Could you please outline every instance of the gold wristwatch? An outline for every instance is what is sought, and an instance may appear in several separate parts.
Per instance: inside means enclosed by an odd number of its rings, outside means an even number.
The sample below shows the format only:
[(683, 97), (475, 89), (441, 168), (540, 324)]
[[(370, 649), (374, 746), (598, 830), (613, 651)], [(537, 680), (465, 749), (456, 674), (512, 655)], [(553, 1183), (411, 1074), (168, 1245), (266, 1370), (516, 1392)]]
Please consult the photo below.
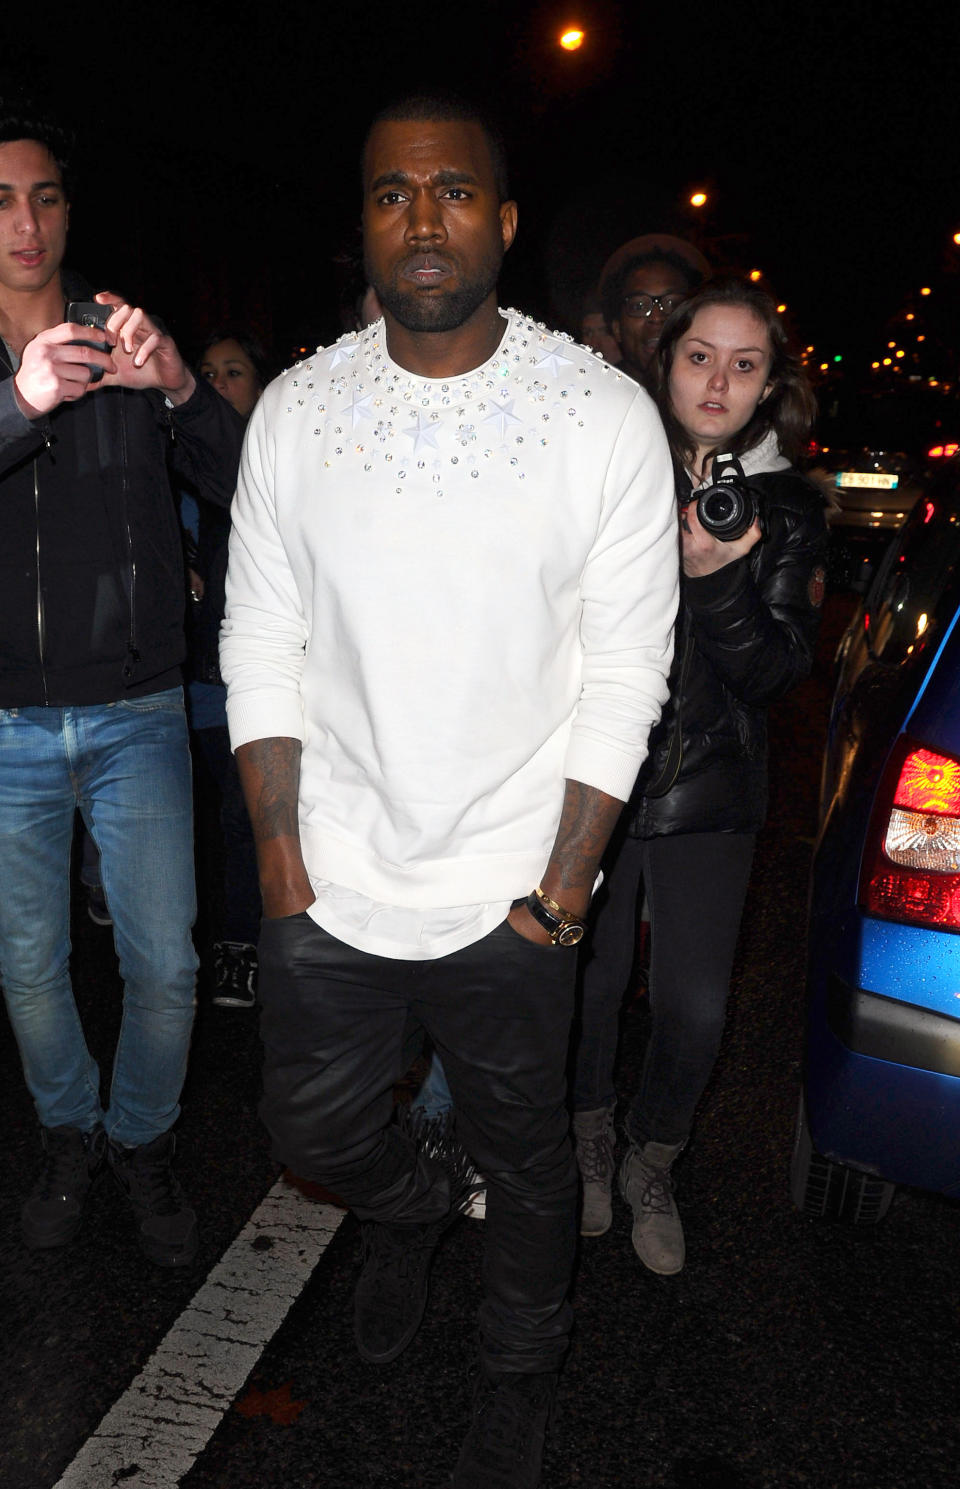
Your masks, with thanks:
[(581, 940), (585, 932), (585, 923), (583, 918), (565, 909), (547, 895), (538, 886), (528, 897), (525, 903), (532, 916), (549, 934), (553, 944), (563, 946), (576, 946)]

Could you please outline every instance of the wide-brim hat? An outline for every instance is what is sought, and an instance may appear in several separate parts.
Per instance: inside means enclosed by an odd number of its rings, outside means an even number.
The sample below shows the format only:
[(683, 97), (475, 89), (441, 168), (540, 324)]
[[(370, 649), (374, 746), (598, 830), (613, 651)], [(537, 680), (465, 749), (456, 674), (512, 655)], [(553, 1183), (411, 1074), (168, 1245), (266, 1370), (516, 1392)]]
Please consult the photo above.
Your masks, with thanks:
[(667, 253), (681, 258), (699, 275), (705, 279), (711, 276), (712, 268), (705, 256), (692, 243), (670, 234), (656, 232), (634, 238), (620, 246), (608, 259), (601, 273), (599, 284), (601, 296), (607, 282), (613, 274), (631, 259), (652, 254)]

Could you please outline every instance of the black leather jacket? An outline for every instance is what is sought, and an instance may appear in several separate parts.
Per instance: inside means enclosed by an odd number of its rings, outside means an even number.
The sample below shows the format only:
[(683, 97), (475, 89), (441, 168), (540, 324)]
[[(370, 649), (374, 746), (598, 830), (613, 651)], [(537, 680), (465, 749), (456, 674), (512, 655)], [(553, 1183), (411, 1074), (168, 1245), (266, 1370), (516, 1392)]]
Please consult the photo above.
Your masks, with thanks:
[[(184, 569), (180, 530), (167, 471), (168, 460), (210, 500), (228, 507), (234, 490), (244, 423), (226, 401), (201, 380), (189, 401), (172, 410), (159, 392), (106, 388), (59, 407), (43, 419), (27, 420), (15, 401), (11, 371), (0, 348), (0, 708), (97, 704), (177, 685), (183, 653)], [(86, 285), (69, 284), (73, 298), (87, 298)]]
[(767, 804), (767, 707), (810, 672), (823, 595), (827, 533), (822, 494), (793, 468), (750, 475), (750, 484), (759, 492), (767, 535), (748, 555), (705, 577), (683, 578), (670, 696), (662, 717), (651, 736), (650, 751), (629, 805), (631, 833), (644, 838), (684, 833), (757, 831), (765, 819)]

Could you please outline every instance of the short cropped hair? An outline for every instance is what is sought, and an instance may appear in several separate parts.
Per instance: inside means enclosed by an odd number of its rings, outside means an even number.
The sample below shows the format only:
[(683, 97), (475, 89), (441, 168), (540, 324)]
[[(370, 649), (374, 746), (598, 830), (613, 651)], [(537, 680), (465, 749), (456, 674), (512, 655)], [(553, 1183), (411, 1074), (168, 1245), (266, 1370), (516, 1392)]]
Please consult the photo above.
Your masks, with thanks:
[(654, 265), (665, 264), (676, 271), (683, 279), (688, 294), (693, 293), (703, 281), (703, 275), (690, 261), (677, 252), (667, 249), (656, 249), (629, 257), (601, 283), (602, 309), (607, 328), (612, 332), (614, 322), (621, 320), (621, 307), (624, 288), (630, 276), (639, 269)]
[(365, 161), (367, 145), (374, 128), (382, 122), (409, 122), (434, 120), (477, 124), (483, 132), (489, 149), (497, 192), (501, 203), (509, 199), (509, 182), (506, 149), (502, 133), (488, 112), (476, 102), (462, 95), (439, 91), (400, 96), (380, 109), (371, 122), (364, 140), (361, 164)]
[(46, 148), (57, 166), (66, 196), (70, 197), (71, 177), (71, 163), (76, 142), (73, 132), (60, 120), (26, 95), (8, 92), (0, 93), (0, 145), (22, 140), (34, 141)]

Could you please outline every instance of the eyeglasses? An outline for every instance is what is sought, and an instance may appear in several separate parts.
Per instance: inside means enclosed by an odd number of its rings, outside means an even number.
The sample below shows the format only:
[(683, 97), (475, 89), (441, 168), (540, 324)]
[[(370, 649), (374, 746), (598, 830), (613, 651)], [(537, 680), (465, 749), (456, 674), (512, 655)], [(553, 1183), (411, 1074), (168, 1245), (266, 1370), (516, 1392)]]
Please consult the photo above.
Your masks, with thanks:
[(624, 298), (621, 303), (622, 310), (630, 318), (650, 318), (655, 307), (665, 316), (669, 315), (681, 302), (685, 296), (681, 294), (668, 294), (661, 296), (640, 293)]

